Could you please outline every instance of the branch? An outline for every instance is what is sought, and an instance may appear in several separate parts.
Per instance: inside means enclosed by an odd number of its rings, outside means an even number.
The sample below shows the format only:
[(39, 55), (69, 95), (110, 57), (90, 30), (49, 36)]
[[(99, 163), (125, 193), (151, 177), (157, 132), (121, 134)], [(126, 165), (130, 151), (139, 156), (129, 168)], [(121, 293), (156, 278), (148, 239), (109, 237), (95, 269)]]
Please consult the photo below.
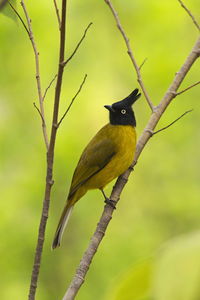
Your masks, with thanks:
[(64, 67), (63, 68), (62, 62), (64, 61), (65, 43), (66, 14), (67, 0), (62, 0), (62, 15), (61, 19), (60, 42), (60, 53), (59, 57), (56, 87), (55, 91), (53, 115), (51, 133), (50, 141), (47, 153), (47, 161), (46, 182), (45, 191), (43, 203), (42, 212), (38, 233), (37, 245), (36, 247), (34, 261), (31, 278), (28, 300), (34, 300), (36, 292), (39, 273), (44, 242), (46, 227), (48, 216), (50, 200), (51, 190), (53, 183), (54, 183), (53, 178), (53, 173), (54, 153), (55, 145), (57, 130), (56, 124), (57, 124), (59, 110), (60, 96), (62, 84), (62, 80)]
[(185, 10), (191, 18), (193, 22), (198, 30), (199, 31), (200, 31), (200, 27), (198, 23), (193, 15), (190, 11), (184, 4), (182, 1), (183, 0), (178, 0), (178, 1), (180, 4)]
[(57, 74), (56, 74), (47, 87), (44, 93), (43, 98), (43, 102), (49, 89), (55, 80), (57, 76)]
[(43, 116), (42, 115), (40, 111), (35, 102), (33, 104), (36, 109), (38, 112), (41, 118), (42, 122), (44, 122)]
[(132, 50), (130, 44), (129, 40), (122, 26), (118, 15), (110, 0), (104, 0), (109, 7), (112, 13), (117, 24), (117, 26), (125, 42), (128, 52), (128, 54), (131, 60), (136, 72), (137, 76), (137, 80), (142, 90), (146, 100), (153, 113), (154, 110), (154, 106), (148, 94), (143, 82), (140, 71), (141, 67), (141, 66), (139, 67), (135, 58)]
[(43, 135), (46, 147), (46, 148), (48, 151), (49, 143), (47, 132), (45, 117), (43, 102), (42, 91), (41, 86), (40, 71), (39, 56), (39, 52), (38, 52), (34, 37), (31, 24), (31, 20), (28, 14), (28, 12), (24, 2), (24, 0), (22, 0), (21, 3), (22, 8), (23, 8), (26, 19), (28, 25), (28, 29), (27, 29), (18, 13), (16, 12), (20, 20), (25, 27), (26, 30), (29, 36), (33, 49), (35, 57), (36, 75), (37, 86), (39, 101), (40, 107), (40, 111), (43, 118), (42, 127)]
[(25, 23), (20, 15), (13, 5), (9, 2), (8, 2), (10, 6), (13, 10), (14, 12), (17, 16), (21, 22), (25, 29), (29, 37), (30, 34), (28, 29)]
[[(160, 103), (155, 109), (150, 118), (144, 130), (137, 143), (136, 151), (134, 161), (131, 167), (123, 174), (118, 178), (112, 191), (110, 198), (117, 203), (119, 201), (121, 193), (124, 187), (128, 180), (130, 174), (138, 160), (145, 146), (148, 142), (151, 137), (149, 130), (153, 131), (166, 109), (174, 98), (175, 94), (191, 67), (196, 61), (200, 54), (200, 37), (195, 44), (192, 50), (188, 56), (186, 60), (180, 69), (177, 73), (173, 81), (166, 92)], [(70, 285), (63, 298), (63, 300), (73, 300), (77, 294), (84, 281), (86, 275), (93, 258), (97, 250), (99, 245), (105, 234), (108, 224), (112, 218), (113, 210), (115, 209), (108, 205), (105, 205), (102, 215), (94, 233), (91, 239), (88, 247), (82, 258), (80, 263), (76, 271), (75, 275), (70, 284)]]
[(61, 23), (59, 11), (56, 0), (52, 0), (54, 1), (54, 5), (55, 9), (58, 22), (59, 28), (60, 31), (61, 29)]
[(156, 131), (153, 131), (149, 129), (147, 129), (145, 130), (151, 134), (151, 136), (152, 136), (166, 129), (167, 129), (183, 117), (187, 114), (193, 111), (193, 109), (192, 109), (190, 110), (189, 110), (184, 113), (172, 122), (166, 126)]
[(87, 76), (87, 74), (85, 74), (84, 78), (77, 92), (73, 98), (72, 99), (68, 107), (63, 115), (57, 125), (57, 129), (58, 128), (63, 120), (70, 109), (74, 101), (78, 95), (81, 91), (83, 86), (85, 83)]
[(194, 84), (190, 86), (179, 92), (176, 92), (176, 96), (181, 94), (185, 92), (199, 84), (200, 84), (200, 81), (199, 81)]
[(86, 36), (87, 32), (88, 31), (90, 27), (93, 23), (91, 22), (86, 28), (82, 37), (78, 43), (74, 50), (70, 56), (67, 60), (63, 62), (63, 65), (66, 66), (66, 65), (73, 57), (76, 53), (78, 49), (82, 43)]
[(141, 70), (141, 69), (147, 60), (147, 58), (145, 58), (139, 67), (139, 70)]
[(40, 107), (40, 114), (42, 117), (42, 128), (44, 140), (46, 147), (46, 148), (48, 151), (49, 143), (47, 132), (45, 117), (44, 110), (43, 101), (41, 84), (40, 75), (39, 53), (37, 50), (36, 44), (34, 38), (31, 24), (31, 20), (29, 17), (28, 12), (25, 5), (24, 1), (21, 1), (22, 8), (23, 8), (26, 19), (28, 26), (29, 27), (27, 27), (22, 18), (18, 12), (10, 2), (9, 3), (10, 6), (13, 10), (21, 22), (25, 29), (30, 39), (33, 49), (35, 57), (36, 76), (38, 95)]

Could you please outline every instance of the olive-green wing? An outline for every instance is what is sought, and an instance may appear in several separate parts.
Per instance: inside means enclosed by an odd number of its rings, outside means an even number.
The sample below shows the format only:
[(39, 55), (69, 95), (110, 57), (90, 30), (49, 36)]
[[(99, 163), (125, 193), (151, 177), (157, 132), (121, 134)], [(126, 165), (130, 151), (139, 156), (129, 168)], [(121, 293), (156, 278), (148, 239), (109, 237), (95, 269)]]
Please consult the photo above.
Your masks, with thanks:
[(76, 191), (80, 186), (105, 167), (109, 162), (116, 152), (116, 148), (113, 142), (108, 138), (103, 138), (102, 140), (96, 139), (94, 138), (88, 145), (83, 152), (74, 173), (68, 198), (72, 198), (71, 197)]

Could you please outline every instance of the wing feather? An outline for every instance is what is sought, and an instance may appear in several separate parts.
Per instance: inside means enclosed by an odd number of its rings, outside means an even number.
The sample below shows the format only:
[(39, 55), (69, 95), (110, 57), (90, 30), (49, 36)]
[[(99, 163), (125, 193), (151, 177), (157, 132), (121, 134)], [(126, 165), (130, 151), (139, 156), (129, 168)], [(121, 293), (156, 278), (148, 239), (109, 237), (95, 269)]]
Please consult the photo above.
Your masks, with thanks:
[(115, 145), (112, 140), (106, 137), (102, 139), (98, 139), (97, 135), (96, 138), (92, 139), (90, 143), (88, 145), (83, 152), (76, 168), (73, 176), (69, 194), (68, 198), (71, 198), (78, 188), (105, 167), (110, 161), (115, 154), (116, 153), (116, 149)]

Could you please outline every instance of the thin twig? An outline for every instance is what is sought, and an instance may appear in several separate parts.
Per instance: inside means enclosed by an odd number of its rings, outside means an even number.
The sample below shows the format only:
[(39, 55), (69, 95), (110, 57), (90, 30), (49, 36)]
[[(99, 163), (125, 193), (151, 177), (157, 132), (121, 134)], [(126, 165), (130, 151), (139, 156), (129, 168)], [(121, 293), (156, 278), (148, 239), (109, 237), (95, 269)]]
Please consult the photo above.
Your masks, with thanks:
[(86, 36), (87, 32), (88, 31), (90, 27), (93, 23), (91, 22), (86, 28), (83, 35), (80, 40), (77, 44), (77, 45), (72, 53), (67, 60), (63, 62), (63, 65), (66, 66), (66, 65), (73, 57), (76, 53), (78, 49), (82, 43)]
[(191, 12), (185, 5), (182, 1), (183, 0), (178, 0), (178, 1), (180, 4), (185, 10), (191, 18), (193, 22), (198, 30), (199, 32), (200, 30), (200, 26)]
[(200, 84), (200, 81), (199, 81), (194, 84), (188, 87), (183, 90), (181, 90), (181, 91), (176, 93), (176, 96), (181, 94), (185, 92), (199, 84)]
[(56, 74), (47, 87), (44, 93), (43, 98), (43, 102), (49, 89), (55, 80), (57, 76), (57, 74)]
[(61, 28), (61, 23), (59, 11), (56, 0), (53, 0), (54, 2), (55, 9), (58, 22), (59, 27), (59, 31)]
[(29, 292), (29, 297), (28, 295), (29, 300), (34, 300), (36, 292), (41, 261), (43, 249), (45, 234), (49, 210), (51, 191), (52, 186), (54, 182), (53, 176), (54, 153), (57, 130), (56, 126), (58, 119), (59, 107), (61, 90), (62, 84), (62, 80), (64, 68), (62, 64), (64, 60), (65, 47), (66, 15), (67, 0), (62, 0), (62, 15), (61, 19), (60, 42), (60, 52), (58, 66), (57, 79), (55, 91), (54, 104), (52, 123), (51, 134), (50, 141), (47, 153), (47, 159), (46, 182), (45, 191), (42, 210), (42, 214), (40, 220), (37, 243), (35, 253), (34, 261), (33, 265), (31, 278)]
[(25, 23), (20, 15), (13, 5), (9, 2), (8, 2), (10, 6), (13, 10), (21, 22), (25, 29), (29, 37), (29, 31)]
[(41, 118), (42, 122), (44, 122), (44, 120), (39, 108), (37, 106), (35, 102), (33, 104), (36, 109), (38, 112)]
[(178, 121), (187, 114), (193, 111), (193, 109), (189, 110), (185, 112), (180, 116), (172, 122), (166, 126), (156, 131), (153, 131), (149, 129), (144, 129), (152, 135), (150, 136), (153, 136), (158, 133), (159, 133), (164, 130), (168, 129), (170, 127), (175, 123)]
[(154, 109), (154, 106), (148, 94), (143, 82), (140, 71), (140, 67), (138, 65), (132, 50), (130, 44), (129, 40), (121, 23), (118, 15), (115, 9), (110, 0), (104, 0), (109, 7), (113, 15), (116, 22), (118, 28), (124, 40), (128, 51), (127, 51), (130, 58), (132, 62), (135, 69), (137, 75), (137, 79), (138, 83), (139, 83), (144, 95), (147, 102), (153, 113)]
[(31, 20), (28, 14), (28, 12), (24, 2), (24, 0), (22, 0), (21, 3), (21, 5), (24, 11), (25, 16), (27, 21), (28, 27), (28, 32), (29, 36), (33, 49), (35, 57), (36, 75), (37, 86), (39, 101), (40, 107), (40, 111), (43, 117), (42, 127), (44, 139), (46, 147), (47, 151), (49, 146), (49, 141), (47, 131), (45, 117), (43, 102), (42, 90), (41, 86), (40, 71), (39, 56), (39, 52), (38, 52), (34, 37), (31, 24)]
[(147, 58), (145, 58), (139, 67), (139, 70), (141, 70), (141, 69), (147, 60)]
[(58, 128), (63, 120), (70, 109), (74, 101), (78, 95), (81, 91), (83, 86), (85, 83), (87, 76), (87, 74), (85, 74), (84, 78), (77, 92), (72, 99), (68, 107), (63, 115), (57, 125), (57, 129)]

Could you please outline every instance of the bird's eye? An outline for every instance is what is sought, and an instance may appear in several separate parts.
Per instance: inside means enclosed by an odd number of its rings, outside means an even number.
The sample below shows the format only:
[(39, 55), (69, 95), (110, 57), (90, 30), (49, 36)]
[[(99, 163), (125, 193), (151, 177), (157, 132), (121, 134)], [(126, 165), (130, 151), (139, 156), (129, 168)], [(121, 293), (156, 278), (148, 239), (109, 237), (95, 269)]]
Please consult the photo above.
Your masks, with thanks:
[(124, 109), (122, 109), (121, 112), (122, 114), (126, 114), (126, 110)]

